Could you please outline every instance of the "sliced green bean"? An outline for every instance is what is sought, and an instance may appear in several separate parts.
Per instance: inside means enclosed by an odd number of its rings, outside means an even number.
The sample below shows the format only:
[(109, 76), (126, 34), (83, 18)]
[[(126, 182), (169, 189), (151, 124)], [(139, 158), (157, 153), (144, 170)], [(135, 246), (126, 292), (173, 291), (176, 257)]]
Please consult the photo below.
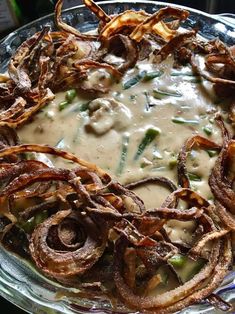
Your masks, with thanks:
[(174, 76), (187, 76), (194, 77), (198, 75), (196, 75), (192, 72), (173, 72), (169, 75)]
[(123, 85), (123, 89), (125, 90), (130, 88), (135, 85), (143, 79), (146, 74), (146, 71), (143, 71), (139, 73), (139, 74), (125, 82)]
[(71, 103), (75, 98), (77, 94), (75, 89), (71, 89), (70, 91), (69, 89), (66, 93), (66, 96), (65, 97), (68, 103)]
[(217, 156), (218, 155), (218, 151), (214, 150), (206, 150), (207, 154), (208, 152), (209, 157), (212, 157), (210, 158)]
[(151, 72), (147, 72), (143, 78), (143, 81), (149, 81), (154, 79), (155, 78), (162, 76), (164, 72), (162, 71), (155, 71)]
[(69, 104), (69, 102), (67, 101), (63, 101), (59, 103), (59, 111), (61, 111), (65, 109)]
[(211, 136), (213, 132), (212, 127), (210, 125), (206, 125), (208, 126), (205, 126), (202, 128), (205, 134), (208, 134), (206, 135)]
[(174, 117), (170, 120), (172, 120), (172, 122), (179, 124), (183, 124), (194, 125), (198, 125), (199, 123), (199, 121), (197, 120), (184, 119), (183, 117)]
[(188, 176), (190, 181), (197, 181), (197, 182), (201, 181), (201, 177), (199, 175), (192, 173), (188, 172)]
[(121, 153), (119, 164), (116, 172), (118, 176), (121, 175), (124, 169), (127, 157), (129, 141), (129, 136), (128, 134), (124, 134), (122, 138), (122, 142)]
[(153, 92), (153, 96), (158, 99), (161, 99), (166, 96), (177, 97), (182, 97), (183, 95), (181, 93), (177, 92), (171, 92), (165, 91), (158, 89), (154, 89)]
[(150, 128), (146, 131), (145, 135), (142, 140), (138, 147), (137, 151), (134, 157), (134, 160), (138, 160), (139, 158), (143, 153), (145, 149), (155, 138), (155, 137), (161, 133), (161, 130), (158, 128)]
[(187, 257), (183, 255), (179, 254), (176, 254), (174, 255), (170, 258), (168, 260), (169, 263), (175, 267), (182, 267), (186, 264), (187, 260)]

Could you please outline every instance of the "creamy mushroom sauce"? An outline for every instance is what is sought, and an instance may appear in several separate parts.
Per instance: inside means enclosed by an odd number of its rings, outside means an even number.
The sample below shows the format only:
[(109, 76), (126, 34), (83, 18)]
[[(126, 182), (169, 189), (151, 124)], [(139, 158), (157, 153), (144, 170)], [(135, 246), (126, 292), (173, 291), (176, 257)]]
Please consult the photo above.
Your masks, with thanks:
[[(190, 67), (186, 66), (178, 70), (173, 68), (173, 58), (169, 57), (163, 64), (153, 64), (151, 60), (138, 62), (135, 67), (127, 72), (121, 82), (113, 84), (110, 92), (104, 95), (97, 95), (91, 98), (84, 93), (79, 92), (73, 101), (60, 110), (59, 104), (66, 99), (65, 92), (58, 93), (53, 101), (34, 117), (32, 121), (20, 129), (18, 133), (22, 142), (29, 143), (48, 144), (71, 152), (86, 160), (96, 164), (104, 169), (123, 184), (128, 183), (151, 176), (164, 176), (171, 179), (177, 184), (176, 167), (176, 161), (178, 153), (184, 142), (194, 134), (199, 134), (217, 142), (221, 142), (220, 132), (214, 121), (215, 114), (219, 111), (227, 115), (213, 92), (211, 83), (194, 76)], [(208, 152), (194, 149), (188, 157), (188, 170), (192, 175), (192, 187), (208, 199), (212, 197), (208, 183), (208, 177), (217, 156), (209, 156)], [(150, 184), (135, 191), (145, 200), (147, 207), (155, 207), (160, 205), (169, 192), (165, 189)], [(124, 89), (129, 80), (144, 72), (158, 72), (160, 76), (148, 81), (142, 80), (129, 88)], [(145, 147), (142, 154), (135, 158), (140, 144), (145, 136), (146, 130), (151, 128), (157, 130), (159, 134)], [(101, 70), (90, 73), (90, 83), (92, 79), (98, 83), (108, 83), (110, 79), (109, 74)], [(60, 166), (58, 160), (54, 159), (54, 163)], [(120, 158), (123, 162), (120, 168)], [(203, 65), (203, 58), (199, 60)], [(122, 152), (125, 145), (126, 152)]]

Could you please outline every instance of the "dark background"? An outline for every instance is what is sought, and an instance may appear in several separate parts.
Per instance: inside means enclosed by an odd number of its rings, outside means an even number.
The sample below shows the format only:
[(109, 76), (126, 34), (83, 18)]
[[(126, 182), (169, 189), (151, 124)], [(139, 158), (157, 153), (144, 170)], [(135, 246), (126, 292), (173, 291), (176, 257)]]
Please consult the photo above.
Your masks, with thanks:
[[(22, 25), (40, 17), (49, 13), (53, 12), (54, 8), (55, 0), (39, 0), (35, 1), (29, 0), (16, 0), (17, 3), (21, 11), (22, 15), (20, 23)], [(161, 0), (162, 2), (166, 2), (179, 4), (198, 9), (212, 14), (221, 13), (235, 13), (235, 4), (234, 0), (188, 0), (181, 0), (167, 1)], [(25, 312), (17, 308), (2, 298), (0, 298), (0, 302), (1, 312), (5, 314), (25, 314)], [(81, 0), (75, 1), (70, 1), (64, 6), (68, 7), (71, 3), (74, 7), (74, 5), (83, 3)], [(6, 35), (10, 32), (9, 31), (0, 34), (0, 38)]]

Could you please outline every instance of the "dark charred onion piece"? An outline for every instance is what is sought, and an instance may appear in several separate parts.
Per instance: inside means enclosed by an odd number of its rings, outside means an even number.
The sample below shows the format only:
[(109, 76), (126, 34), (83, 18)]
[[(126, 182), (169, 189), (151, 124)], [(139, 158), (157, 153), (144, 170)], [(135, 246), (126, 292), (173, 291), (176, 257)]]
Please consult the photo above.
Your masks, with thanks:
[(193, 137), (189, 139), (188, 139), (181, 149), (178, 156), (178, 162), (177, 166), (178, 178), (179, 185), (183, 187), (184, 188), (189, 188), (190, 186), (190, 182), (187, 174), (186, 161), (188, 153), (196, 146), (197, 147), (205, 149), (213, 149), (220, 150), (221, 146), (205, 138), (198, 135), (197, 135)]
[(94, 1), (90, 0), (83, 0), (84, 3), (90, 10), (91, 11), (96, 15), (99, 20), (105, 23), (108, 23), (111, 19), (101, 8), (101, 7), (97, 5)]
[(179, 34), (174, 37), (159, 50), (154, 53), (155, 55), (154, 61), (157, 62), (161, 62), (165, 60), (169, 54), (173, 53), (178, 49), (184, 45), (191, 40), (195, 35), (195, 31), (190, 31), (188, 32)]
[(120, 34), (116, 34), (105, 41), (102, 46), (100, 51), (98, 51), (99, 60), (100, 59), (104, 59), (105, 56), (110, 53), (122, 58), (126, 61), (117, 66), (117, 70), (123, 73), (124, 72), (128, 70), (130, 68), (134, 67), (138, 59), (138, 48), (135, 42), (133, 41), (127, 36)]
[(68, 33), (70, 33), (82, 40), (97, 40), (97, 36), (90, 35), (86, 34), (88, 35), (83, 34), (73, 27), (69, 25), (64, 22), (63, 21), (61, 16), (62, 12), (63, 0), (58, 0), (55, 7), (55, 21), (58, 28)]
[[(104, 223), (102, 227), (98, 225), (88, 217), (80, 215), (76, 217), (76, 212), (72, 213), (71, 210), (65, 210), (57, 213), (39, 225), (34, 231), (31, 237), (29, 246), (32, 257), (39, 268), (41, 270), (48, 275), (58, 280), (80, 274), (91, 268), (103, 253), (105, 248), (107, 233)], [(47, 239), (49, 235), (49, 231), (52, 226), (60, 226), (66, 218), (73, 219), (83, 227), (86, 235), (86, 239), (83, 244), (73, 251), (63, 251), (51, 248), (48, 244)], [(79, 230), (75, 231), (79, 233)]]
[(159, 10), (144, 20), (141, 24), (136, 27), (130, 35), (130, 38), (138, 42), (142, 39), (146, 32), (151, 32), (153, 28), (156, 24), (164, 19), (169, 17), (173, 17), (177, 18), (181, 20), (185, 20), (189, 16), (189, 12), (185, 10), (178, 9), (176, 8), (167, 7)]
[(226, 176), (226, 172), (228, 172), (228, 164), (230, 160), (230, 163), (233, 155), (234, 157), (235, 141), (231, 140), (224, 144), (226, 145), (222, 148), (221, 152), (216, 161), (209, 178), (209, 184), (213, 193), (215, 197), (227, 210), (233, 214), (235, 214), (235, 193), (232, 187), (233, 181), (234, 178), (230, 179)]

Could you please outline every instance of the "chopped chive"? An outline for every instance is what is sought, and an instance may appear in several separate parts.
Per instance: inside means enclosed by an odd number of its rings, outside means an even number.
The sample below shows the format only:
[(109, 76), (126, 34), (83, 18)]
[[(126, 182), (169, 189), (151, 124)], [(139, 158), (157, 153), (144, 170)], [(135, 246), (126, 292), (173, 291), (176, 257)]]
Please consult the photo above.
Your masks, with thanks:
[(193, 181), (197, 181), (197, 182), (201, 181), (201, 177), (196, 174), (188, 172), (188, 174), (189, 180)]
[(183, 255), (179, 254), (176, 254), (174, 255), (170, 258), (168, 260), (169, 263), (175, 267), (183, 267), (187, 261), (187, 257)]
[(172, 120), (172, 122), (179, 124), (185, 124), (194, 125), (198, 125), (199, 123), (199, 121), (197, 120), (188, 120), (181, 117), (174, 117), (170, 120)]
[(158, 128), (149, 128), (146, 132), (141, 142), (138, 147), (137, 151), (134, 157), (134, 160), (138, 160), (139, 158), (143, 153), (145, 149), (155, 138), (155, 137), (161, 133), (161, 130)]
[(178, 97), (182, 97), (183, 95), (181, 93), (177, 92), (173, 92), (163, 91), (159, 89), (154, 89), (153, 92), (153, 96), (158, 99), (162, 99), (162, 97), (167, 96)]
[(143, 77), (143, 81), (149, 81), (154, 79), (155, 78), (159, 77), (164, 73), (161, 71), (154, 71), (152, 72), (147, 72), (145, 76)]
[(139, 74), (125, 82), (123, 85), (123, 89), (125, 90), (130, 88), (135, 85), (142, 80), (145, 75), (146, 75), (146, 71), (143, 71), (139, 73)]
[(123, 171), (126, 161), (128, 149), (129, 141), (129, 135), (125, 134), (124, 134), (122, 138), (122, 143), (121, 154), (119, 163), (117, 171), (116, 170), (117, 175), (121, 175)]
[(202, 128), (205, 133), (209, 136), (212, 135), (213, 131), (210, 125), (206, 125), (208, 126), (205, 126)]
[(65, 97), (68, 103), (71, 103), (73, 101), (77, 94), (75, 89), (70, 89), (72, 90), (68, 90), (66, 93), (66, 96)]
[(56, 148), (61, 149), (65, 148), (65, 143), (64, 138), (63, 138), (59, 140), (55, 146)]
[(207, 154), (208, 152), (209, 157), (213, 157), (218, 155), (218, 152), (215, 150), (206, 150)]
[(59, 103), (59, 111), (61, 111), (65, 109), (69, 104), (69, 102), (65, 101), (63, 101)]

